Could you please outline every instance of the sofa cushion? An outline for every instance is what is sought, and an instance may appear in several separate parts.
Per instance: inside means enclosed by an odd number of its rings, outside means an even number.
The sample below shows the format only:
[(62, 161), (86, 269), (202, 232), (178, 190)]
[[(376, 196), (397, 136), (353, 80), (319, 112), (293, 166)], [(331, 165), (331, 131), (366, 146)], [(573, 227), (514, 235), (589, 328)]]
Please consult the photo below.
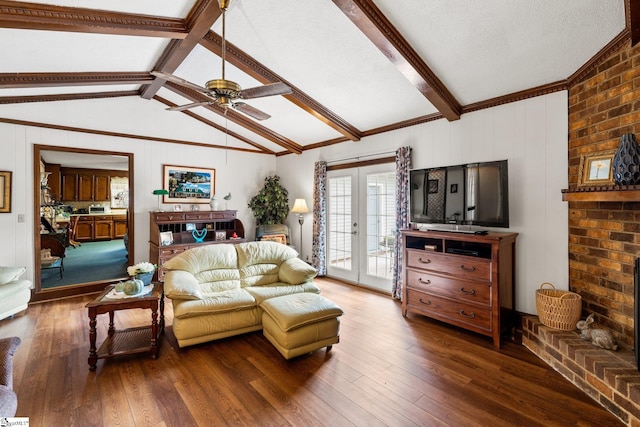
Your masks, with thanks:
[(259, 241), (255, 242), (242, 243), (235, 246), (238, 254), (238, 263), (242, 287), (251, 286), (260, 286), (267, 285), (279, 282), (279, 269), (281, 264), (286, 260), (297, 257), (297, 252), (289, 247), (278, 243), (267, 241)]
[(212, 270), (225, 269), (237, 269), (238, 265), (238, 260), (236, 251), (233, 244), (217, 244), (213, 245), (207, 245), (191, 249), (180, 254), (163, 263), (163, 267), (170, 270), (181, 270), (186, 271), (196, 276), (200, 273)]
[(247, 266), (259, 264), (274, 264), (279, 265), (288, 259), (297, 257), (298, 254), (295, 250), (288, 246), (269, 241), (257, 241), (238, 244), (236, 248), (238, 256), (238, 267), (242, 269)]
[(312, 282), (307, 282), (303, 284), (299, 284), (293, 285), (280, 282), (263, 286), (253, 286), (242, 288), (254, 297), (258, 304), (261, 304), (264, 300), (281, 296), (286, 295), (305, 292), (309, 293), (320, 294), (320, 289)]
[(3, 285), (18, 279), (27, 269), (24, 267), (0, 267), (0, 285)]
[(287, 260), (280, 265), (279, 272), (279, 279), (283, 282), (295, 285), (303, 283), (312, 280), (317, 274), (317, 270), (302, 260), (296, 257)]
[(204, 298), (199, 300), (177, 300), (173, 302), (174, 317), (179, 318), (183, 318), (203, 315), (236, 311), (255, 308), (257, 304), (251, 294), (241, 289), (234, 289), (207, 295), (203, 295)]
[(164, 292), (166, 297), (173, 299), (201, 299), (202, 295), (200, 291), (200, 284), (195, 277), (191, 273), (181, 270), (174, 270), (166, 273), (164, 277)]

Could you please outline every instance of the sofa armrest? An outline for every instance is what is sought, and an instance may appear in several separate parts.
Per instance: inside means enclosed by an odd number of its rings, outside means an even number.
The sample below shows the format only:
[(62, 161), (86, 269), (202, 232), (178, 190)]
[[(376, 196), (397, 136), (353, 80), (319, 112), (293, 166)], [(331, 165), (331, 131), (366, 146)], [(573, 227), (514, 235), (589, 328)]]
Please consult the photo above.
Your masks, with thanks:
[(317, 270), (305, 262), (298, 258), (291, 258), (281, 263), (279, 270), (279, 280), (282, 282), (294, 285), (302, 284), (311, 280), (317, 275)]
[(12, 369), (13, 363), (13, 357), (21, 342), (20, 337), (12, 337), (0, 339), (0, 384), (9, 388), (10, 390), (13, 389), (13, 373)]
[(164, 277), (164, 290), (165, 296), (172, 299), (187, 300), (193, 300), (202, 299), (199, 282), (191, 273), (181, 270), (174, 270), (166, 273)]

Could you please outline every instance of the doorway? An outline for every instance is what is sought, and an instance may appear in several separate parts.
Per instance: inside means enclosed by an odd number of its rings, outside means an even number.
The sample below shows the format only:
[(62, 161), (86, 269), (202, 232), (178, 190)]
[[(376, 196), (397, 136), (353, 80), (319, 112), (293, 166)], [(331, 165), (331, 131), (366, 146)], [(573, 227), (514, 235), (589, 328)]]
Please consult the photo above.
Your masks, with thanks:
[(45, 300), (104, 290), (104, 284), (127, 278), (126, 270), (129, 255), (134, 253), (134, 237), (132, 216), (128, 213), (133, 211), (133, 153), (128, 153), (42, 145), (34, 145), (34, 287), (34, 300)]
[(327, 271), (329, 276), (387, 293), (391, 293), (391, 285), (393, 261), (392, 253), (395, 237), (395, 173), (393, 164), (380, 164), (376, 165), (331, 171), (327, 175), (327, 231), (328, 241), (327, 254), (328, 258)]

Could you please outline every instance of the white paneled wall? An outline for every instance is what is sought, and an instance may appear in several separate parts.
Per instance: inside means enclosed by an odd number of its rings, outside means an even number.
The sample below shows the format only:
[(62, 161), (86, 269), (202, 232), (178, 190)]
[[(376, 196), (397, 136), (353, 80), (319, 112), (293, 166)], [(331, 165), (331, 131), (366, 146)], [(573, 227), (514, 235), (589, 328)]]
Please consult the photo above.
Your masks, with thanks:
[[(516, 310), (535, 314), (535, 291), (543, 281), (549, 281), (566, 290), (568, 284), (568, 206), (561, 198), (561, 189), (567, 186), (568, 117), (566, 92), (559, 92), (462, 115), (460, 120), (452, 122), (441, 120), (369, 137), (357, 142), (340, 144), (306, 152), (299, 156), (292, 155), (277, 157), (277, 170), (292, 199), (304, 197), (311, 205), (314, 163), (318, 160), (328, 161), (393, 151), (399, 147), (407, 145), (413, 147), (412, 168), (420, 168), (451, 165), (481, 161), (509, 159), (510, 231), (519, 233), (517, 247)], [(311, 254), (312, 219), (309, 213), (303, 226), (303, 258)], [(290, 215), (289, 221), (295, 241), (299, 241), (299, 230), (295, 216)]]
[[(149, 219), (148, 212), (157, 208), (157, 197), (152, 194), (153, 189), (162, 188), (162, 164), (168, 164), (211, 168), (216, 169), (216, 193), (222, 194), (232, 193), (232, 199), (228, 204), (229, 209), (238, 210), (238, 216), (245, 226), (248, 238), (254, 239), (255, 220), (247, 205), (249, 199), (262, 187), (265, 176), (275, 173), (275, 157), (271, 156), (150, 141), (144, 141), (0, 123), (0, 138), (2, 149), (0, 160), (0, 170), (13, 172), (12, 213), (0, 215), (0, 265), (14, 265), (27, 266), (27, 277), (33, 280), (34, 252), (33, 220), (39, 221), (39, 217), (33, 214), (33, 145), (38, 144), (134, 153), (134, 191), (135, 209), (133, 216), (135, 223), (135, 253), (131, 262), (148, 261)], [(18, 215), (25, 215), (25, 223), (18, 223)]]

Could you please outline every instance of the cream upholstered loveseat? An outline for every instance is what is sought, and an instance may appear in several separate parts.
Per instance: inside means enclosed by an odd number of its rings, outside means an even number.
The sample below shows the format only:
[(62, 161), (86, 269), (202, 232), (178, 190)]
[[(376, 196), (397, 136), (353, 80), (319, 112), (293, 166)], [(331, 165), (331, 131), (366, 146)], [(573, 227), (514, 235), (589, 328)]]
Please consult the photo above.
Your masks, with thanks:
[(297, 257), (297, 252), (290, 247), (275, 242), (261, 241), (236, 244), (219, 244), (203, 246), (189, 250), (162, 264), (168, 271), (164, 277), (164, 293), (172, 301), (174, 315), (173, 331), (180, 347), (182, 347), (262, 329), (262, 309), (260, 305), (264, 300), (285, 295), (304, 292), (319, 293), (320, 289), (311, 281), (316, 275), (316, 270)]

